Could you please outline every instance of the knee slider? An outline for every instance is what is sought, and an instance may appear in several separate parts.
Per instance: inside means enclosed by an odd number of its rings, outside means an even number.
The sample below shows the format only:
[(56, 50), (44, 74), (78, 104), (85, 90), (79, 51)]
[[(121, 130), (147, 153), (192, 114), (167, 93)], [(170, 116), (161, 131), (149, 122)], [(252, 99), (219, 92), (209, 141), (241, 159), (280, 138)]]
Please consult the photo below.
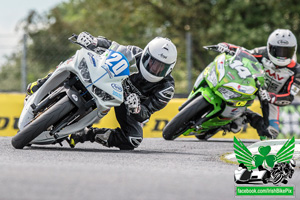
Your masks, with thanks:
[(143, 139), (142, 137), (131, 137), (131, 136), (127, 139), (129, 139), (129, 141), (134, 148), (137, 148), (139, 146)]

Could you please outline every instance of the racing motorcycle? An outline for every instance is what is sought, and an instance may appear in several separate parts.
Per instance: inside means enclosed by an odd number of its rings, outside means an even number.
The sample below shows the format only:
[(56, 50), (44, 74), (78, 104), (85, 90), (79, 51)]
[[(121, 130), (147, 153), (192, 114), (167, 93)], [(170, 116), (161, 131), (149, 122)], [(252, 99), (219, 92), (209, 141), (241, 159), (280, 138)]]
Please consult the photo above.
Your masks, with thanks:
[(281, 183), (286, 184), (288, 183), (288, 178), (291, 179), (293, 175), (295, 170), (294, 169), (296, 166), (295, 160), (291, 159), (289, 163), (283, 162), (284, 163), (279, 163), (275, 164), (275, 165), (271, 171), (271, 180), (269, 180), (275, 184)]
[(29, 146), (33, 144), (51, 144), (60, 143), (65, 140), (68, 140), (68, 134), (79, 131), (105, 116), (112, 107), (119, 106), (124, 100), (123, 81), (131, 75), (137, 72), (135, 57), (127, 47), (114, 42), (104, 53), (100, 54), (94, 52), (88, 49), (76, 42), (77, 35), (73, 34), (69, 39), (72, 43), (77, 44), (82, 46), (73, 57), (60, 64), (47, 81), (32, 95), (27, 100), (22, 111), (18, 124), (19, 130), (17, 134), (13, 137), (11, 142), (13, 147), (17, 149), (21, 149), (25, 146)]
[[(230, 130), (230, 126), (233, 121), (241, 117), (246, 110), (254, 101), (258, 92), (259, 87), (264, 85), (263, 68), (257, 59), (250, 54), (244, 49), (240, 47), (235, 51), (227, 50), (223, 53), (219, 54), (205, 69), (198, 77), (191, 92), (188, 97), (187, 101), (179, 108), (179, 113), (163, 128), (163, 138), (167, 140), (173, 140), (181, 135), (187, 136), (194, 135), (201, 140), (206, 140), (221, 130), (225, 132)], [(218, 45), (213, 45), (203, 47), (208, 50), (218, 51)]]

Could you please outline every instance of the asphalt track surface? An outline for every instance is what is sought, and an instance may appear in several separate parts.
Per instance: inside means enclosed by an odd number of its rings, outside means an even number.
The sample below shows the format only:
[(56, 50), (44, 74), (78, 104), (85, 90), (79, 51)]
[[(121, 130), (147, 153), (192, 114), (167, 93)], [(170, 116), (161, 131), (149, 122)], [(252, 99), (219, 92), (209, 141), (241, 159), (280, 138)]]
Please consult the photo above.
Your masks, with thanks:
[[(234, 171), (238, 166), (221, 162), (220, 156), (227, 152), (233, 152), (233, 141), (214, 141), (202, 142), (192, 138), (180, 138), (174, 141), (165, 141), (161, 138), (146, 138), (138, 149), (131, 151), (121, 151), (115, 148), (106, 148), (96, 143), (89, 143), (79, 144), (73, 149), (69, 148), (65, 142), (63, 147), (57, 145), (37, 146), (27, 147), (22, 150), (15, 150), (10, 143), (11, 137), (0, 137), (0, 200), (57, 200), (88, 200), (92, 199), (119, 200), (173, 200), (182, 199), (186, 200), (201, 199), (235, 199), (235, 184), (233, 180)], [(300, 172), (299, 167), (289, 183), (295, 186), (297, 199), (300, 199)], [(240, 199), (250, 199), (248, 198), (236, 198)], [(259, 197), (254, 199), (263, 199)]]

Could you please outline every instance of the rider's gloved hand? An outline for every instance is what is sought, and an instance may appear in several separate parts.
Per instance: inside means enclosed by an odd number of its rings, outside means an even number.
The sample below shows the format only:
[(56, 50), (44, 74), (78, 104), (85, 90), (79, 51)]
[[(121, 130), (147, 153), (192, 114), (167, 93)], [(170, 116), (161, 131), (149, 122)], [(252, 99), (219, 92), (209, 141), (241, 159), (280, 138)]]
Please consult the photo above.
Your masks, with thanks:
[(271, 98), (268, 91), (264, 90), (265, 89), (260, 89), (259, 91), (259, 95), (262, 101), (266, 101), (265, 100), (269, 102), (271, 99)]
[(86, 47), (90, 46), (91, 44), (96, 47), (97, 45), (97, 38), (93, 37), (92, 35), (87, 32), (81, 32), (78, 37), (77, 40), (77, 42)]
[(261, 89), (259, 91), (259, 95), (262, 101), (267, 100), (265, 101), (269, 101), (268, 102), (273, 104), (276, 100), (277, 98), (275, 94), (273, 93), (271, 93), (265, 90)]
[(269, 69), (270, 68), (276, 68), (274, 64), (268, 59), (264, 57), (263, 57), (261, 61), (264, 67), (265, 68)]
[(130, 112), (130, 113), (134, 114), (138, 114), (140, 111), (141, 110), (140, 99), (138, 95), (134, 93), (131, 93), (126, 99), (125, 103), (127, 106)]
[(229, 49), (230, 45), (228, 43), (222, 42), (224, 43), (220, 43), (219, 42), (217, 51), (221, 53), (228, 52), (229, 52), (230, 48)]

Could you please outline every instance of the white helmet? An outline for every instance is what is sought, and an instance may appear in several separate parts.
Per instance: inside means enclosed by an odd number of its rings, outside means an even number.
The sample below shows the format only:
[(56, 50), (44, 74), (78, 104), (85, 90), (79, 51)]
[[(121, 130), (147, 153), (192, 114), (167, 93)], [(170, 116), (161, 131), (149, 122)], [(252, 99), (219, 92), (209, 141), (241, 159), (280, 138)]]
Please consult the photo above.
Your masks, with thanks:
[(290, 30), (286, 29), (278, 29), (273, 32), (270, 35), (267, 42), (267, 47), (269, 59), (276, 65), (280, 67), (286, 66), (290, 64), (295, 53), (297, 49), (297, 40), (293, 33)]
[(160, 81), (169, 74), (170, 74), (176, 63), (177, 57), (177, 53), (176, 46), (172, 43), (170, 39), (161, 37), (157, 37), (155, 38), (149, 42), (143, 51), (140, 62), (140, 70), (142, 75), (147, 81), (152, 82), (158, 82)]

